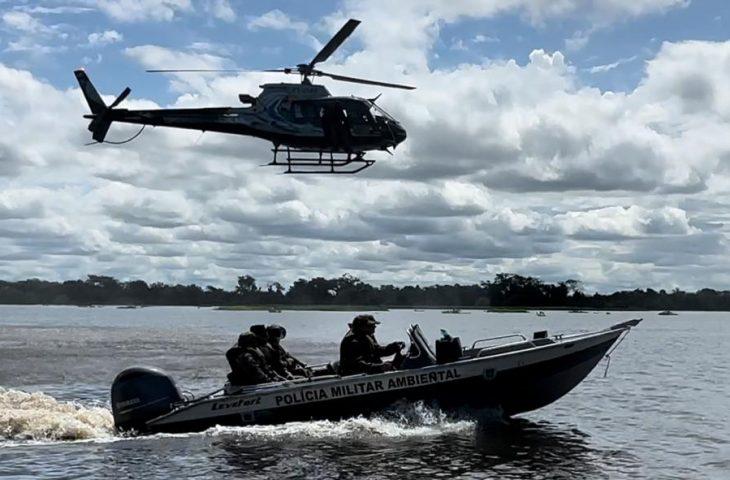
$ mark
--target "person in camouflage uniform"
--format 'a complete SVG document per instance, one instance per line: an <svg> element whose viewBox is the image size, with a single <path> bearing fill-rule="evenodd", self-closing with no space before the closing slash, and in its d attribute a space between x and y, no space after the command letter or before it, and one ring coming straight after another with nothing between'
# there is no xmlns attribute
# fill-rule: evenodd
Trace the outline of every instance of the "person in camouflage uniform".
<svg viewBox="0 0 730 480"><path fill-rule="evenodd" d="M228 350L226 355L232 370L228 377L229 380L232 385L251 385L271 382L280 381L284 378L275 373L267 363L264 354L259 347L260 342L254 334L249 332L240 334L237 344Z"/></svg>
<svg viewBox="0 0 730 480"><path fill-rule="evenodd" d="M350 330L343 339L340 346L340 374L344 376L360 373L379 373L393 370L398 368L402 359L400 352L406 345L402 342L393 342L385 346L379 345L374 335L376 326L380 323L371 315L357 315L350 325ZM396 355L391 362L383 362L381 358L390 355Z"/></svg>
<svg viewBox="0 0 730 480"><path fill-rule="evenodd" d="M266 327L268 342L272 349L274 354L273 365L274 369L279 373L284 372L288 378L312 377L312 373L306 364L300 361L293 356L281 345L281 341L286 335L286 329L279 325L273 324Z"/></svg>

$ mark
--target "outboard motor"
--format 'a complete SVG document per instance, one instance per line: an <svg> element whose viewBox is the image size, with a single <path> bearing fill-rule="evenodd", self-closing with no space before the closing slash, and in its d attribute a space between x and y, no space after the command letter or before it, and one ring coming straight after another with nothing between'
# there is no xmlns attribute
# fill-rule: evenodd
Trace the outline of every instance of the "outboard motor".
<svg viewBox="0 0 730 480"><path fill-rule="evenodd" d="M146 422L172 410L172 405L183 400L182 396L174 382L169 376L159 369L144 367L132 367L124 370L115 377L111 389L111 398L113 415L116 428L121 431L135 430L141 432L146 430Z"/></svg>

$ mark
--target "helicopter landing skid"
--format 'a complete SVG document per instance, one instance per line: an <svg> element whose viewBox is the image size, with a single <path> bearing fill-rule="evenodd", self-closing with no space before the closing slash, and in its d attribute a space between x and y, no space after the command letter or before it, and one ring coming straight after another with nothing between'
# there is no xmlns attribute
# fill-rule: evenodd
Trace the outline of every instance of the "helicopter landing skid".
<svg viewBox="0 0 730 480"><path fill-rule="evenodd" d="M281 149L277 148L272 149L274 160L266 165L271 166L283 166L287 169L282 173L293 174L354 174L360 172L374 164L376 160L368 160L364 158L365 152L343 152L327 150L309 149L285 147ZM285 154L284 160L278 157L280 153Z"/></svg>

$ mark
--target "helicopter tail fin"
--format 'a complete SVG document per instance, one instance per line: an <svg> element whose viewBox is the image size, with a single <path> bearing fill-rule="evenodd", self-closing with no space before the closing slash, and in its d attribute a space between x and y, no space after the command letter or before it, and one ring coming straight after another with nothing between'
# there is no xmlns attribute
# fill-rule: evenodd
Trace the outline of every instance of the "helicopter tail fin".
<svg viewBox="0 0 730 480"><path fill-rule="evenodd" d="M83 94L93 114L102 114L107 108L101 97L83 69L74 70L74 73L81 88Z"/></svg>
<svg viewBox="0 0 730 480"><path fill-rule="evenodd" d="M87 129L92 132L92 138L97 142L103 142L110 127L112 122L112 110L116 107L130 94L131 90L127 87L121 93L110 105L106 105L96 89L93 85L83 69L77 69L74 73L78 81L84 96L93 114L84 116L92 119Z"/></svg>

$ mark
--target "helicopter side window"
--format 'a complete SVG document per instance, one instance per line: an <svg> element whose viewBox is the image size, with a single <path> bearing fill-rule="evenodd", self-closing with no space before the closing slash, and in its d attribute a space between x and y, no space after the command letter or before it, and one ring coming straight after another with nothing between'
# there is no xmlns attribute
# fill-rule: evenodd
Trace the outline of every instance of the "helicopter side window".
<svg viewBox="0 0 730 480"><path fill-rule="evenodd" d="M349 121L351 125L371 125L374 123L374 119L370 113L369 108L361 102L357 101L348 101L345 105L345 110Z"/></svg>
<svg viewBox="0 0 730 480"><path fill-rule="evenodd" d="M309 124L318 125L320 121L319 114L319 108L311 101L296 101L292 103L292 117L293 122L301 124Z"/></svg>

